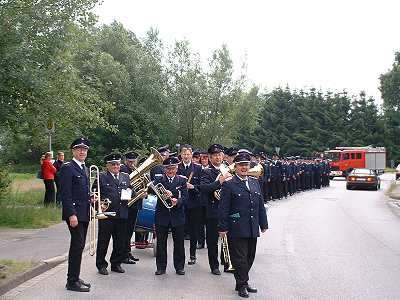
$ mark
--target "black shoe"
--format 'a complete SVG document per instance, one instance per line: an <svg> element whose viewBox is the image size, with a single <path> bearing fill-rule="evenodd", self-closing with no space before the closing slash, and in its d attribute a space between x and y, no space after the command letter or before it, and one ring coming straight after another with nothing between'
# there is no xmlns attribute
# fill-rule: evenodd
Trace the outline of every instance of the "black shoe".
<svg viewBox="0 0 400 300"><path fill-rule="evenodd" d="M219 269L217 267L215 270L214 268L211 272L212 274L217 275L221 275L221 273Z"/></svg>
<svg viewBox="0 0 400 300"><path fill-rule="evenodd" d="M203 249L204 247L204 243L199 243L196 248L199 249Z"/></svg>
<svg viewBox="0 0 400 300"><path fill-rule="evenodd" d="M136 264L136 262L130 258L127 258L123 260L122 263L127 264Z"/></svg>
<svg viewBox="0 0 400 300"><path fill-rule="evenodd" d="M111 266L111 271L113 271L119 273L125 273L125 270L119 265L114 265L116 266Z"/></svg>
<svg viewBox="0 0 400 300"><path fill-rule="evenodd" d="M249 296L249 294L245 286L244 286L238 289L238 295L241 297L248 298Z"/></svg>
<svg viewBox="0 0 400 300"><path fill-rule="evenodd" d="M66 288L68 290L78 292L89 292L90 290L90 288L84 285L83 285L78 281L76 282L71 282L67 283Z"/></svg>
<svg viewBox="0 0 400 300"><path fill-rule="evenodd" d="M196 258L190 258L189 262L188 260L188 265L194 265L196 262Z"/></svg>
<svg viewBox="0 0 400 300"><path fill-rule="evenodd" d="M139 258L135 257L131 254L129 254L129 258L134 261L136 262L139 261Z"/></svg>
<svg viewBox="0 0 400 300"><path fill-rule="evenodd" d="M106 268L104 266L102 269L101 267L98 271L99 274L104 275L109 275L109 274Z"/></svg>
<svg viewBox="0 0 400 300"><path fill-rule="evenodd" d="M257 289L250 286L247 286L246 288L247 292L252 293L257 293Z"/></svg>
<svg viewBox="0 0 400 300"><path fill-rule="evenodd" d="M164 270L156 270L155 275L162 275L166 273L166 271Z"/></svg>
<svg viewBox="0 0 400 300"><path fill-rule="evenodd" d="M183 269L181 270L176 270L176 274L179 275L185 275L185 271Z"/></svg>
<svg viewBox="0 0 400 300"><path fill-rule="evenodd" d="M190 235L189 234L185 234L184 239L186 240L190 240Z"/></svg>
<svg viewBox="0 0 400 300"><path fill-rule="evenodd" d="M79 279L80 284L89 287L87 288L91 288L91 284L84 281L85 280Z"/></svg>

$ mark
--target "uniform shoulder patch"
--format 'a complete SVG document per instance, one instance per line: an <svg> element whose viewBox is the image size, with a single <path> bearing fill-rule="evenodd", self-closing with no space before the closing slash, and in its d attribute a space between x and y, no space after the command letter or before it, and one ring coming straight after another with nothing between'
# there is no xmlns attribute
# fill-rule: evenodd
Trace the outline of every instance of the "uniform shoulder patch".
<svg viewBox="0 0 400 300"><path fill-rule="evenodd" d="M188 177L180 174L178 176L185 179L188 179Z"/></svg>
<svg viewBox="0 0 400 300"><path fill-rule="evenodd" d="M125 172L120 172L122 174L130 176L129 175L129 174Z"/></svg>

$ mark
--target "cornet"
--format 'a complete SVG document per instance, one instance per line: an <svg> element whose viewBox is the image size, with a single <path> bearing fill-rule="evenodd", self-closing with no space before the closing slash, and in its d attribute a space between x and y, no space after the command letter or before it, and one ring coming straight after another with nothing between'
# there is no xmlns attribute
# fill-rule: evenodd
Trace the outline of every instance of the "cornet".
<svg viewBox="0 0 400 300"><path fill-rule="evenodd" d="M98 166L92 165L89 169L89 180L90 194L94 199L93 205L90 205L89 217L90 221L89 232L89 253L92 257L96 253L97 241L97 235L98 219L104 219L116 216L116 212L106 212L112 202L108 199L100 200L100 192L99 171Z"/></svg>

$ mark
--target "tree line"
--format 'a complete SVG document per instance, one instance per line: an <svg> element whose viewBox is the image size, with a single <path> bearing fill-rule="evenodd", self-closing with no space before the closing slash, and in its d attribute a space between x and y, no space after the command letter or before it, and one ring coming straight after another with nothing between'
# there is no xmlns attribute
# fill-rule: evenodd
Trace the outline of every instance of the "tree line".
<svg viewBox="0 0 400 300"><path fill-rule="evenodd" d="M236 69L226 44L214 50L205 64L187 40L176 41L173 45L164 45L156 29L150 29L142 39L116 21L106 25L100 25L91 10L98 0L40 1L6 0L0 2L0 150L3 163L29 164L36 163L41 153L47 151L46 122L55 121L53 149L67 150L70 141L78 135L84 135L92 141L91 159L99 160L110 151L136 149L144 154L150 146L189 143L202 149L215 142L271 152L278 146L283 154L309 154L337 146L357 146L366 145L387 146L391 160L400 160L399 143L400 117L398 108L400 103L400 54L396 54L393 68L379 78L384 106L378 107L375 101L363 92L354 97L344 92L332 92L313 89L295 90L288 87L278 87L272 90L261 90L246 78L245 65Z"/></svg>

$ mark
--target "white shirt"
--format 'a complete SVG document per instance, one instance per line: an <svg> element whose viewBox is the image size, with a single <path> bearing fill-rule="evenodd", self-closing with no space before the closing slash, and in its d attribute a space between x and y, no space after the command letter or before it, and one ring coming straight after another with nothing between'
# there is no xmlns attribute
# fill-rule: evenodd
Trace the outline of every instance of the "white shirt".
<svg viewBox="0 0 400 300"><path fill-rule="evenodd" d="M82 165L86 165L84 164L86 163L78 161L77 159L73 158L73 162L74 160L76 164L77 163L80 168L82 169Z"/></svg>
<svg viewBox="0 0 400 300"><path fill-rule="evenodd" d="M246 178L242 178L238 175L236 173L236 175L241 181L245 181L246 186L248 190L250 190L248 181L248 177L246 175Z"/></svg>

